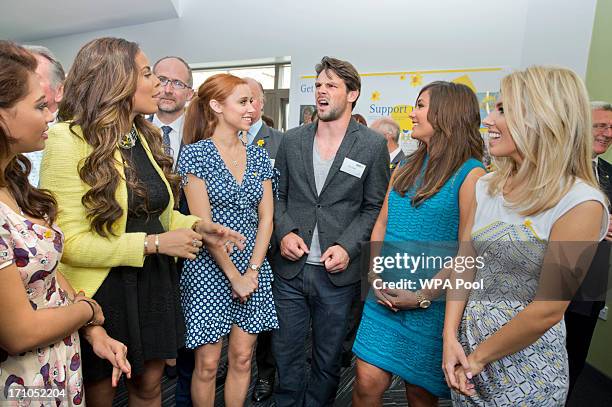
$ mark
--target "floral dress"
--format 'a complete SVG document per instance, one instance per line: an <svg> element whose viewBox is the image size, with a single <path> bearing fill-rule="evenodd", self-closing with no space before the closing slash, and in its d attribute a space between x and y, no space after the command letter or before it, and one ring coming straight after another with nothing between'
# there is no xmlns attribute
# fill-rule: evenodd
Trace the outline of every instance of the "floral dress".
<svg viewBox="0 0 612 407"><path fill-rule="evenodd" d="M10 396L10 405L51 406L85 405L82 382L79 335L77 331L58 342L13 356L7 356L5 352L1 352L0 367L0 405ZM60 287L56 277L56 270L63 250L63 234L55 227L50 228L36 224L14 212L6 205L0 202L0 273L9 272L8 266L15 265L18 270L30 303L33 309L52 308L70 305L71 301ZM22 399L20 404L15 398L26 387L33 387L33 390L48 389L43 395L55 394L58 398L48 397L37 399Z"/></svg>

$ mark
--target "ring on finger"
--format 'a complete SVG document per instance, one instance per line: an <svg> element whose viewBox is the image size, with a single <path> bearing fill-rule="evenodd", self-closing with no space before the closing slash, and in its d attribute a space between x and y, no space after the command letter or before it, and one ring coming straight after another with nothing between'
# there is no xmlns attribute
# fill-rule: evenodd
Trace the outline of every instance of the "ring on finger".
<svg viewBox="0 0 612 407"><path fill-rule="evenodd" d="M192 242L192 246L197 248L198 246L198 241L197 239L193 239Z"/></svg>

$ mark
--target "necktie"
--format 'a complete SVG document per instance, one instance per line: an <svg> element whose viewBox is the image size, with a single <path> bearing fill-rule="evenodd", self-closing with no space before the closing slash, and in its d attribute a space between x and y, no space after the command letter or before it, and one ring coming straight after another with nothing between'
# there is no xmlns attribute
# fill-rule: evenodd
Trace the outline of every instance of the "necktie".
<svg viewBox="0 0 612 407"><path fill-rule="evenodd" d="M163 144L164 150L166 154L171 156L173 155L173 151L171 147L169 135L172 130L173 129L169 126L163 126L161 127L163 134L162 140Z"/></svg>

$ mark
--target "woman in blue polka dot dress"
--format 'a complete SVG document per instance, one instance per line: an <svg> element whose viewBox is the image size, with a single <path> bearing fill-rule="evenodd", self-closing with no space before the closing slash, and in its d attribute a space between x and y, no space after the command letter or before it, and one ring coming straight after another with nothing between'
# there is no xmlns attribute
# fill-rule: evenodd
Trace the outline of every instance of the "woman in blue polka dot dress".
<svg viewBox="0 0 612 407"><path fill-rule="evenodd" d="M182 302L186 325L186 347L195 350L196 365L192 381L191 392L194 405L212 405L215 393L215 377L221 351L221 338L229 333L228 372L225 387L225 405L244 405L250 379L252 355L258 332L279 328L271 290L272 273L269 263L265 258L273 228L273 197L272 180L274 173L266 150L256 146L245 146L237 136L238 132L250 129L253 111L252 98L248 85L242 79L226 74L219 74L208 79L199 89L186 114L184 136L188 144L181 153L178 168L185 182L184 190L191 213L224 225L246 236L245 249L240 251L228 246L225 250L202 249L196 259L185 261L180 283Z"/></svg>

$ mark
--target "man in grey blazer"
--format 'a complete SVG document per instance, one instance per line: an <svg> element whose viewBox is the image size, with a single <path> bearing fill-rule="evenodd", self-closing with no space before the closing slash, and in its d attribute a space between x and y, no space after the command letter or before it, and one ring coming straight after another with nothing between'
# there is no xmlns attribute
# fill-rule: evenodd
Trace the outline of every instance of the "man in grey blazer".
<svg viewBox="0 0 612 407"><path fill-rule="evenodd" d="M358 73L350 63L325 56L316 67L316 103L319 120L289 131L284 135L276 159L276 167L280 172L279 193L274 216L275 235L279 248L273 256L272 264L275 275L273 289L280 329L273 332L273 351L280 380L275 392L276 406L321 406L333 403L339 380L341 351L352 299L360 286L360 244L368 240L382 205L390 177L389 158L385 138L351 119L351 112L359 96L361 84ZM306 382L306 357L304 348L311 322L313 347L310 377Z"/></svg>

